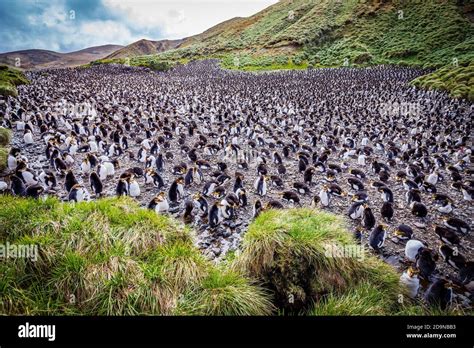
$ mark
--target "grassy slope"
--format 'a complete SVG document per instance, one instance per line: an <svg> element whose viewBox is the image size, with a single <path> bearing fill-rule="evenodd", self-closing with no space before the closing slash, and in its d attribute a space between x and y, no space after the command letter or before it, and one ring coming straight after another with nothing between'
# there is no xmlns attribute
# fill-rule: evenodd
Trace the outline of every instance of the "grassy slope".
<svg viewBox="0 0 474 348"><path fill-rule="evenodd" d="M456 66L452 65L448 65L430 74L415 79L412 83L416 86L424 88L432 89L432 88L449 91L450 95L454 97L462 97L474 101L474 61L469 64Z"/></svg>
<svg viewBox="0 0 474 348"><path fill-rule="evenodd" d="M304 210L269 211L262 214L251 226L244 239L243 251L230 257L217 266L205 259L193 244L193 233L175 220L138 207L132 199L109 198L87 203L71 204L49 198L44 201L0 196L0 244L38 245L39 255L37 261L27 258L8 258L0 263L0 314L114 315L162 314L167 315L261 315L292 313L323 315L344 314L396 314L403 310L410 314L426 314L425 308L407 303L405 310L396 300L404 290L399 287L397 274L387 264L366 255L362 261L352 258L332 258L324 256L324 243L353 244L349 234L334 215ZM289 293L295 297L290 305L287 300Z"/></svg>
<svg viewBox="0 0 474 348"><path fill-rule="evenodd" d="M29 82L24 75L18 70L13 68L8 67L4 65L0 65L0 95L7 95L16 96L18 93L16 89L16 85L25 84Z"/></svg>
<svg viewBox="0 0 474 348"><path fill-rule="evenodd" d="M336 1L328 0L283 0L251 17L234 19L221 24L185 41L180 48L161 53L159 58L169 60L183 59L220 58L223 67L232 69L257 70L287 69L344 65L361 66L372 64L400 64L439 68L450 65L455 59L462 66L474 61L474 26L467 18L473 14L474 6L454 0L409 1L397 0L380 1L376 0L357 1L353 0ZM446 87L451 91L458 90L460 86L455 83ZM468 98L469 94L462 93L461 96ZM437 87L435 83L425 87Z"/></svg>

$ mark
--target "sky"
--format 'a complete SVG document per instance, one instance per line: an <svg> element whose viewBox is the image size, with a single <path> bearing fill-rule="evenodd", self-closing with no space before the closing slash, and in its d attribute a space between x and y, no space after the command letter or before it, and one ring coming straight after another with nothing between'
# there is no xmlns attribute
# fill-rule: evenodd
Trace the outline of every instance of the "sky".
<svg viewBox="0 0 474 348"><path fill-rule="evenodd" d="M143 38L152 40L167 39L177 39L200 33L221 22L234 17L245 17L250 16L279 1L272 0L125 0L0 0L0 53L28 49L43 49L61 52L69 52L93 46L108 44L126 45Z"/></svg>

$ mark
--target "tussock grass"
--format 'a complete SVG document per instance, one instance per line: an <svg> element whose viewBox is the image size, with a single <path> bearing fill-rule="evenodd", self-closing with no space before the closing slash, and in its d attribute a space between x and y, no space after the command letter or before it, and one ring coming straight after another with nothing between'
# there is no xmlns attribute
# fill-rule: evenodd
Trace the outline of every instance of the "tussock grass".
<svg viewBox="0 0 474 348"><path fill-rule="evenodd" d="M9 149L0 146L0 172L4 171L5 170L7 166L8 150Z"/></svg>
<svg viewBox="0 0 474 348"><path fill-rule="evenodd" d="M0 146L8 146L11 140L11 131L8 129L1 127L0 128Z"/></svg>
<svg viewBox="0 0 474 348"><path fill-rule="evenodd" d="M7 95L13 96L17 96L18 92L16 86L29 83L29 82L23 74L22 72L16 69L9 67L5 65L0 65L0 95L9 96Z"/></svg>
<svg viewBox="0 0 474 348"><path fill-rule="evenodd" d="M192 315L212 315L227 316L270 315L274 311L274 307L270 299L269 293L264 290L236 272L229 270L221 271L214 269L209 274L201 283L199 287L192 290L184 295L180 300L177 310L177 314Z"/></svg>
<svg viewBox="0 0 474 348"><path fill-rule="evenodd" d="M2 196L0 200L0 243L38 245L39 256L36 261L26 258L11 258L1 263L0 302L0 313L7 314L76 314L109 315L169 314L176 305L180 292L204 278L208 271L209 265L193 245L191 232L174 220L139 207L133 200L125 198L114 198L76 204L62 203L55 199L36 200Z"/></svg>
<svg viewBox="0 0 474 348"><path fill-rule="evenodd" d="M436 89L448 91L451 97L464 98L474 102L474 61L469 64L464 64L459 66L449 65L437 70L433 73L422 76L412 81L412 84L418 87L430 89Z"/></svg>
<svg viewBox="0 0 474 348"><path fill-rule="evenodd" d="M361 250L362 254L351 257L333 257L327 253L328 246L355 246L355 242L347 231L341 219L333 214L305 209L293 209L289 210L271 210L263 213L251 225L243 240L242 252L235 260L233 267L263 282L265 286L274 293L276 306L287 313L300 313L308 310L315 304L330 302L332 298L336 299L341 295L350 296L347 291L355 291L354 287L364 283L372 286L372 291L386 293L386 307L392 306L403 289L399 288L397 273L386 264ZM326 312L321 308L322 313Z"/></svg>

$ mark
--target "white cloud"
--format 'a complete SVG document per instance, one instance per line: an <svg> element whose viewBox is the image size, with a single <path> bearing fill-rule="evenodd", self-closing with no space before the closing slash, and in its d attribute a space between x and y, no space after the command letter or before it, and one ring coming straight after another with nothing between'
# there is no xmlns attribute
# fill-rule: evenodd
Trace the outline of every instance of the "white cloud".
<svg viewBox="0 0 474 348"><path fill-rule="evenodd" d="M192 1L188 0L168 1L137 0L132 2L124 2L120 0L104 0L104 5L126 14L127 21L134 24L137 29L148 30L159 28L162 33L162 38L176 39L198 34L219 23L234 17L242 17L249 16L263 9L268 6L277 2L277 0L214 0Z"/></svg>

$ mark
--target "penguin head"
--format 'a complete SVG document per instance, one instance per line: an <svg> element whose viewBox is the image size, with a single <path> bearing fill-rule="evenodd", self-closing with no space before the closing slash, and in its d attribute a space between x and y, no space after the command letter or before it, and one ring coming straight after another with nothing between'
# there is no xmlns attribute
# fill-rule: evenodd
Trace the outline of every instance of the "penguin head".
<svg viewBox="0 0 474 348"><path fill-rule="evenodd" d="M417 277L418 273L419 275L419 270L411 266L407 269L407 275L411 278Z"/></svg>

